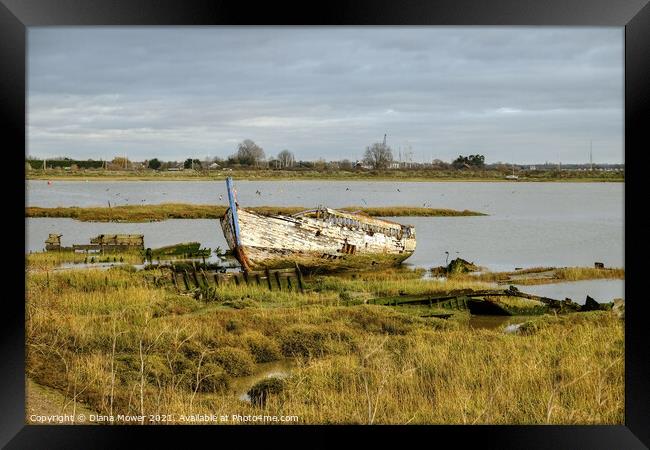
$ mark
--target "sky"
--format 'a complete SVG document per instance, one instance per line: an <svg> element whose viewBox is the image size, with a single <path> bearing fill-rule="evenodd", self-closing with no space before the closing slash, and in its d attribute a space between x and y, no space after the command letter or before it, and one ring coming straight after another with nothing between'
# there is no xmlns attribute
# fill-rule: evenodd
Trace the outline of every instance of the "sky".
<svg viewBox="0 0 650 450"><path fill-rule="evenodd" d="M449 162L460 155L483 154L487 163L587 163L592 148L594 163L624 163L624 29L620 27L428 27L29 27L28 32L27 153L31 158L66 156L77 159L107 159L126 154L130 160L226 157L236 152L238 142L252 138L270 158L286 148L303 160L360 160L367 145L386 139L396 159L429 162L435 158Z"/></svg>

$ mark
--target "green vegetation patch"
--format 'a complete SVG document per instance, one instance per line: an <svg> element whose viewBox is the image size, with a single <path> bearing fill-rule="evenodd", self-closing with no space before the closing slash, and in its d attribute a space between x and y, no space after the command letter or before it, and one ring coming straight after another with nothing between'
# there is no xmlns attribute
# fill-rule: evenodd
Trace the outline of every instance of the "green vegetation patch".
<svg viewBox="0 0 650 450"><path fill-rule="evenodd" d="M26 217L71 218L82 221L113 222L144 222L159 221L171 219L217 219L223 217L227 207L220 205L203 205L171 203L154 205L123 205L111 207L57 207L49 208L32 206L26 208ZM401 206L387 207L365 207L350 206L341 209L348 211L358 211L374 217L420 216L425 217L482 216L483 213L466 210L460 211L449 209ZM291 215L305 210L308 208L297 206L259 206L245 209L264 215Z"/></svg>

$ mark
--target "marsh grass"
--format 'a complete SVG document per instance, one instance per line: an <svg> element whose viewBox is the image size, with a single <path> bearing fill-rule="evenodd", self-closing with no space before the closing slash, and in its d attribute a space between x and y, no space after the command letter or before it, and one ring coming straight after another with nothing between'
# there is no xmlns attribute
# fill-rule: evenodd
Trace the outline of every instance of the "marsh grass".
<svg viewBox="0 0 650 450"><path fill-rule="evenodd" d="M38 217L71 218L82 221L113 222L142 222L159 221L171 219L217 219L223 217L227 207L222 205L208 205L168 203L153 205L124 205L109 207L56 207L52 208L38 207L26 207L26 217ZM340 209L348 211L360 211L370 216L385 217L410 216L437 217L464 216L480 216L486 214L467 210L460 211L449 209L401 206L387 207L360 207L353 206ZM291 215L303 211L308 208L296 206L257 206L246 209L265 215Z"/></svg>
<svg viewBox="0 0 650 450"><path fill-rule="evenodd" d="M610 312L601 311L562 317L540 316L522 327L519 334L469 328L463 320L422 317L417 308L341 303L340 292L394 293L441 289L448 290L470 285L470 281L426 282L413 273L393 271L340 280L328 276L309 281L312 287L306 294L274 292L266 297L255 287L222 289L223 300L203 302L151 283L152 272L134 272L122 266L104 270L67 270L48 273L28 273L26 295L26 369L29 379L60 392L69 406L82 403L101 414L266 414L299 416L300 423L592 423L623 424L623 323ZM242 402L230 387L234 379L255 371L255 364L293 357L297 365L280 389L270 391L258 405ZM227 301L245 301L249 304L239 309L226 305Z"/></svg>
<svg viewBox="0 0 650 450"><path fill-rule="evenodd" d="M71 251L50 251L48 252L34 252L26 255L26 267L30 270L45 270L54 268L63 264L78 264L85 263L89 264L98 263L112 263L141 264L145 258L139 251L101 254L97 253L79 253Z"/></svg>
<svg viewBox="0 0 650 450"><path fill-rule="evenodd" d="M573 267L568 267L555 270L555 277L560 280L569 281L575 281L589 279L624 279L625 275L625 270L622 268L605 268L599 269L595 268Z"/></svg>
<svg viewBox="0 0 650 450"><path fill-rule="evenodd" d="M556 283L561 282L600 279L624 279L626 271L622 268L607 268L573 267L556 268L550 267L537 267L517 271L495 272L486 271L479 273L463 273L450 275L450 279L455 280L476 281L492 283L499 283L503 284L508 283L523 285L532 285Z"/></svg>
<svg viewBox="0 0 650 450"><path fill-rule="evenodd" d="M428 170L424 169L396 170L358 170L350 171L325 169L278 170L237 168L231 171L182 171L178 172L85 170L70 172L51 170L46 171L34 169L26 173L27 179L44 179L83 180L87 179L122 180L162 180L177 181L208 180L223 181L227 175L242 180L333 180L440 181L476 181L511 182L504 179L507 173L497 170ZM529 181L548 182L559 181L564 182L607 181L624 182L624 173L595 171L591 172L567 171L538 171L525 171L520 174L520 181Z"/></svg>

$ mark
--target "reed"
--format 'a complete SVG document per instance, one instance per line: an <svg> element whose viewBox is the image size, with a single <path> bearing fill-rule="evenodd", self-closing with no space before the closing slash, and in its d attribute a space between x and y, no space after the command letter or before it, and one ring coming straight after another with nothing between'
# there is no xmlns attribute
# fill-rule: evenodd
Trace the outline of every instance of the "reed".
<svg viewBox="0 0 650 450"><path fill-rule="evenodd" d="M208 205L168 203L153 205L123 205L110 207L26 207L26 217L72 218L80 221L115 222L146 222L173 219L217 219L224 216L227 207L222 205ZM348 211L359 211L371 216L384 217L412 216L433 217L481 216L486 214L467 210L460 211L448 209L400 206L390 207L374 207L370 208L353 206L341 208ZM245 209L265 215L291 215L305 210L307 208L296 206L259 206Z"/></svg>
<svg viewBox="0 0 650 450"><path fill-rule="evenodd" d="M625 279L625 272L624 268L602 268L580 267L565 267L561 268L545 267L537 267L516 271L496 272L484 271L480 273L462 273L450 275L450 279L456 280L473 281L491 283L530 285L546 284L570 281L590 280L599 279Z"/></svg>
<svg viewBox="0 0 650 450"><path fill-rule="evenodd" d="M562 317L542 316L522 326L519 334L505 334L499 330L479 330L467 327L462 320L443 320L395 308L341 301L341 292L365 292L372 295L402 291L419 292L426 288L418 273L396 270L347 278L317 277L308 280L308 293L268 292L255 286L223 287L212 301L197 300L151 282L157 270L136 272L123 266L104 270L91 269L28 273L26 295L26 369L29 380L57 391L64 397L61 413L69 413L78 402L99 414L176 414L187 414L296 415L301 423L446 423L483 424L488 423L623 424L624 324L610 312L602 311ZM254 370L256 363L294 357L297 366L279 389L270 394L263 404L254 405L242 402L231 386L233 380ZM461 286L478 288L482 284L449 280L445 282L428 281L429 289L453 290ZM38 399L31 395L26 401L37 404Z"/></svg>
<svg viewBox="0 0 650 450"><path fill-rule="evenodd" d="M34 252L26 255L26 268L29 270L47 270L52 269L63 264L78 264L111 263L140 264L144 261L141 252L125 252L100 254L88 253L81 253L70 251L50 251L48 252Z"/></svg>
<svg viewBox="0 0 650 450"><path fill-rule="evenodd" d="M504 178L508 174L499 170L429 170L425 169L393 170L356 170L350 171L329 169L321 170L310 169L290 170L278 170L237 168L231 171L164 171L160 172L146 171L79 170L75 172L31 170L26 173L26 179L55 180L76 180L97 179L117 181L126 180L156 181L154 180L177 181L209 180L222 181L228 176L243 180L334 180L411 181L455 181L460 182L471 181L512 182ZM550 182L624 182L624 172L609 172L597 171L589 172L548 170L546 171L525 171L519 174L519 181Z"/></svg>

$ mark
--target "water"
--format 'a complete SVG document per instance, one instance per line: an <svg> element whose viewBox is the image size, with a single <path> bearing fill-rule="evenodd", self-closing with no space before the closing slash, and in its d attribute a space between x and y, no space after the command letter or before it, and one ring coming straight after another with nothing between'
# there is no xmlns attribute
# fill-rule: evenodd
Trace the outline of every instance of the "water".
<svg viewBox="0 0 650 450"><path fill-rule="evenodd" d="M540 317L538 316L500 316L478 315L471 315L468 324L471 328L480 329L501 330L505 332L511 333L517 330L521 324L529 320L534 320Z"/></svg>
<svg viewBox="0 0 650 450"><path fill-rule="evenodd" d="M623 267L623 185L619 183L532 183L434 182L284 181L240 181L235 184L240 205L299 205L310 207L320 204L336 207L355 205L380 206L405 205L477 210L491 215L483 217L398 217L395 221L416 226L418 242L416 253L406 262L411 265L428 267L444 264L448 253L451 259L458 256L495 270L512 270L516 267L551 266L592 266L595 260L616 267ZM105 206L110 199L112 205L127 204L141 204L171 202L226 204L225 183L213 181L145 181L123 182L101 181L55 181L49 186L46 181L30 180L27 184L27 204L34 206ZM178 220L152 224L92 224L78 225L64 219L35 219L28 221L29 250L41 249L47 235L42 233L43 228L64 233L63 239L74 237L77 243L100 232L143 232L151 247L198 239L205 246L226 246L217 221L192 221Z"/></svg>
<svg viewBox="0 0 650 450"><path fill-rule="evenodd" d="M233 378L231 384L231 388L240 400L250 402L251 398L248 394L248 390L257 383L263 379L272 377L279 378L285 378L290 375L291 371L295 366L295 360L286 359L284 360L275 361L264 363L258 363L256 366L256 372L249 376Z"/></svg>
<svg viewBox="0 0 650 450"><path fill-rule="evenodd" d="M218 220L198 219L176 219L160 222L128 223L83 222L67 218L26 218L27 231L26 246L27 251L44 251L44 242L49 233L62 233L61 246L70 246L74 243L88 243L90 238L103 233L115 233L144 234L144 247L155 248L190 241L200 242L203 247L227 249L227 245Z"/></svg>
<svg viewBox="0 0 650 450"><path fill-rule="evenodd" d="M624 291L624 280L612 280L601 279L597 280L585 280L541 285L517 286L521 291L532 294L560 300L568 298L579 304L585 304L587 294L600 303L606 303L611 302L616 298L625 298Z"/></svg>
<svg viewBox="0 0 650 450"><path fill-rule="evenodd" d="M315 207L320 204L332 207L353 206L428 206L436 208L467 209L490 214L482 217L397 217L390 220L416 226L417 250L405 263L414 267L443 266L448 258L461 257L494 271L504 271L541 266L593 266L594 262L602 262L608 267L624 267L623 203L625 186L621 183L551 183L340 181L310 181L235 181L239 204L245 207L266 205ZM109 200L112 205L176 202L203 204L227 204L224 181L54 181L49 186L46 181L28 180L26 203L31 206L106 206ZM27 251L41 251L48 233L63 233L62 244L84 243L99 233L141 233L145 235L145 246L153 248L188 241L199 241L205 247L226 249L226 243L217 220L174 220L152 223L86 223L67 219L27 218Z"/></svg>

